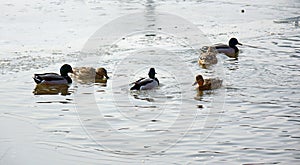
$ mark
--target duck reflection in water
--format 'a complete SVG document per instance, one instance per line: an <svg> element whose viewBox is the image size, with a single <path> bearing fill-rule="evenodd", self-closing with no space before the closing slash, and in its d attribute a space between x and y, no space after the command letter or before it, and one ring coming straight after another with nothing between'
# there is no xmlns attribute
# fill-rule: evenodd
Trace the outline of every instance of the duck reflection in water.
<svg viewBox="0 0 300 165"><path fill-rule="evenodd" d="M69 87L69 86L65 84L57 85L41 84L37 84L33 92L35 96L36 95L56 95L60 94L66 96L64 95L69 95L71 94L68 89Z"/></svg>

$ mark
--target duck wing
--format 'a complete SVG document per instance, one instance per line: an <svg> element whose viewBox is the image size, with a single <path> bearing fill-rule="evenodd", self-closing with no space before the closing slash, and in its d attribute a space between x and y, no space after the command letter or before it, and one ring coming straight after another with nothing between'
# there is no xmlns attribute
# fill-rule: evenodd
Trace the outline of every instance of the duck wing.
<svg viewBox="0 0 300 165"><path fill-rule="evenodd" d="M146 78L148 79L144 79L138 82L139 85L143 86L147 84L151 83L155 80L154 79Z"/></svg>
<svg viewBox="0 0 300 165"><path fill-rule="evenodd" d="M201 55L199 59L199 63L202 65L209 64L216 64L218 61L216 55L216 53L212 52L204 52L206 53L201 53Z"/></svg>
<svg viewBox="0 0 300 165"><path fill-rule="evenodd" d="M224 44L217 44L213 46L217 49L226 49L230 48L228 45Z"/></svg>
<svg viewBox="0 0 300 165"><path fill-rule="evenodd" d="M204 86L205 86L210 89L216 89L221 87L222 85L222 80L221 79L213 78L211 79L205 79Z"/></svg>
<svg viewBox="0 0 300 165"><path fill-rule="evenodd" d="M146 78L140 78L140 79L130 84L134 84L134 86L129 89L131 90L139 90L140 88L140 82L144 79Z"/></svg>
<svg viewBox="0 0 300 165"><path fill-rule="evenodd" d="M140 79L134 83L136 84L129 90L140 90L142 86L146 86L147 84L151 84L154 80L155 79L146 78L142 78Z"/></svg>
<svg viewBox="0 0 300 165"><path fill-rule="evenodd" d="M45 73L43 74L34 74L34 78L33 76L34 81L38 84L42 82L43 81L54 81L65 80L65 78L60 75L56 73Z"/></svg>
<svg viewBox="0 0 300 165"><path fill-rule="evenodd" d="M78 68L73 68L73 73L74 75L83 76L83 77L86 76L95 76L96 72L95 68L89 67L76 67Z"/></svg>
<svg viewBox="0 0 300 165"><path fill-rule="evenodd" d="M238 51L239 51L237 47L230 47L227 45L219 45L215 47L217 48L216 49L218 53L223 53L229 57L234 58L236 58Z"/></svg>
<svg viewBox="0 0 300 165"><path fill-rule="evenodd" d="M133 83L135 84L139 83L146 78L140 78L140 79Z"/></svg>
<svg viewBox="0 0 300 165"><path fill-rule="evenodd" d="M61 80L66 79L60 75L56 73L45 73L43 74L35 74L35 77L43 78L42 79L47 81L56 80Z"/></svg>

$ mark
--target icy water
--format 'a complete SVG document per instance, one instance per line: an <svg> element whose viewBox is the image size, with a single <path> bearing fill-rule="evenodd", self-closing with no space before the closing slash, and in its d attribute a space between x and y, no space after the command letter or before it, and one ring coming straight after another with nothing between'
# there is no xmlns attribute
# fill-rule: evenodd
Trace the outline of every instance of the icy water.
<svg viewBox="0 0 300 165"><path fill-rule="evenodd" d="M300 32L298 23L300 3L298 0L260 1L156 1L152 0L144 1L106 0L102 1L76 0L64 1L14 0L7 2L1 2L0 39L0 83L1 99L0 114L0 164L169 164L299 164L300 154L300 93ZM81 83L75 79L71 86L58 94L48 94L38 95L35 91L36 86L32 78L33 73L58 72L60 67L64 62L76 66L106 67L110 78L106 83ZM226 43L232 37L236 37L245 46L238 46L241 50L238 59L230 59L222 54L218 55L219 64L206 69L200 68L197 63L200 47L215 43ZM149 67L155 67L160 84L158 88L150 91L134 92L129 91L131 82L147 75ZM209 92L198 93L192 85L197 74L202 74L206 77L218 77L224 79L222 88Z"/></svg>

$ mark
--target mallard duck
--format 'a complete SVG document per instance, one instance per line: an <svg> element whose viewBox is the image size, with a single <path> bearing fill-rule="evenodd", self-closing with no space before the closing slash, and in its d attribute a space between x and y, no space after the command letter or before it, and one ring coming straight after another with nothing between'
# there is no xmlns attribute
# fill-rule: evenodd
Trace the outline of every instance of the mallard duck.
<svg viewBox="0 0 300 165"><path fill-rule="evenodd" d="M34 81L38 84L42 84L57 85L68 84L72 83L72 79L68 76L68 73L73 73L72 67L70 65L66 64L64 64L60 69L60 75L56 73L50 73L38 74L34 74L34 78L33 76Z"/></svg>
<svg viewBox="0 0 300 165"><path fill-rule="evenodd" d="M217 50L218 53L223 53L229 57L234 58L236 58L239 52L239 49L235 46L238 45L242 45L241 42L240 44L236 38L231 38L229 41L229 45L223 44L214 45L213 47Z"/></svg>
<svg viewBox="0 0 300 165"><path fill-rule="evenodd" d="M98 68L96 69L92 67L77 67L73 69L75 70L74 71L73 76L78 79L83 80L98 80L109 79L108 75L107 74L107 70L104 68Z"/></svg>
<svg viewBox="0 0 300 165"><path fill-rule="evenodd" d="M154 68L150 68L149 72L148 74L149 78L142 78L135 82L134 81L134 86L129 89L131 90L147 90L152 89L158 86L159 85L159 81L155 76L156 73Z"/></svg>
<svg viewBox="0 0 300 165"><path fill-rule="evenodd" d="M216 49L212 47L209 47L207 51L202 53L201 54L198 61L199 65L200 65L205 68L207 66L212 64L216 64L218 62L217 57L216 58L217 53Z"/></svg>
<svg viewBox="0 0 300 165"><path fill-rule="evenodd" d="M198 89L201 91L206 90L210 90L220 88L222 85L222 80L216 78L204 79L203 79L202 75L197 75L196 78L196 80L194 84L193 85L199 84Z"/></svg>

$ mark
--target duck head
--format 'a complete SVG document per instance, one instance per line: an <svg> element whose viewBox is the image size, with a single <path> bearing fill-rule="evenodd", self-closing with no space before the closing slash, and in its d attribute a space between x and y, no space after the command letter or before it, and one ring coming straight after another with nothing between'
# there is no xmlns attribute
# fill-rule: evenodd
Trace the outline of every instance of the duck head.
<svg viewBox="0 0 300 165"><path fill-rule="evenodd" d="M65 64L60 68L60 72L61 76L67 76L68 74L69 73L73 73L72 67L68 64Z"/></svg>
<svg viewBox="0 0 300 165"><path fill-rule="evenodd" d="M203 86L204 82L204 80L202 76L203 75L197 75L196 78L196 80L193 85L199 84L197 85L202 86Z"/></svg>
<svg viewBox="0 0 300 165"><path fill-rule="evenodd" d="M148 75L150 79L151 78L154 79L155 77L155 75L156 73L154 68L150 68Z"/></svg>
<svg viewBox="0 0 300 165"><path fill-rule="evenodd" d="M104 76L106 79L110 79L109 78L107 74L107 70L104 68L97 68L96 71L96 78L102 79Z"/></svg>
<svg viewBox="0 0 300 165"><path fill-rule="evenodd" d="M240 44L236 38L231 38L229 41L229 46L231 47L235 47L237 45L242 45L241 42Z"/></svg>

